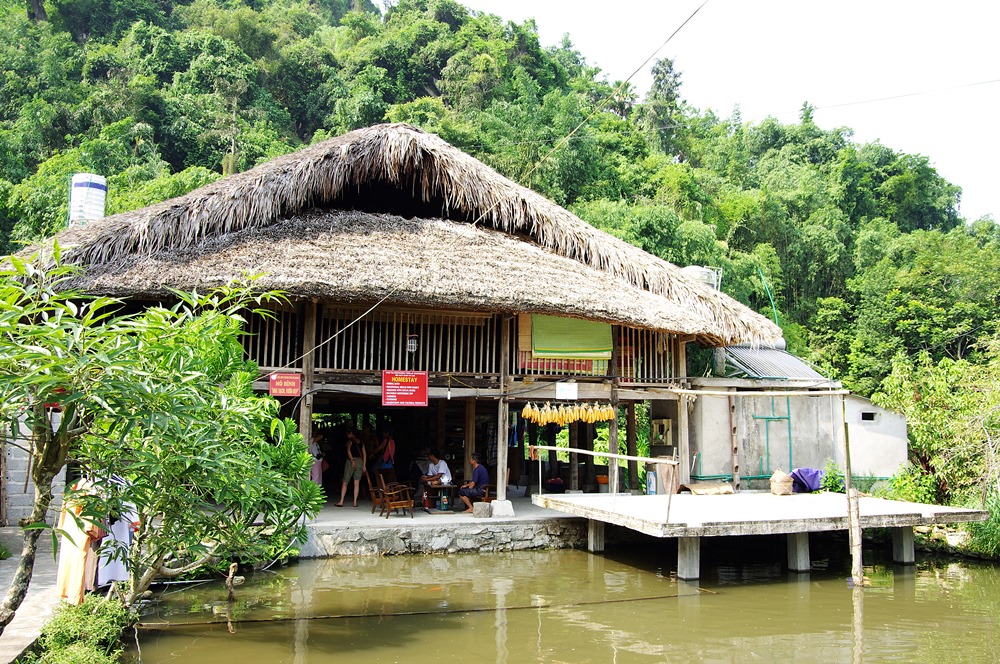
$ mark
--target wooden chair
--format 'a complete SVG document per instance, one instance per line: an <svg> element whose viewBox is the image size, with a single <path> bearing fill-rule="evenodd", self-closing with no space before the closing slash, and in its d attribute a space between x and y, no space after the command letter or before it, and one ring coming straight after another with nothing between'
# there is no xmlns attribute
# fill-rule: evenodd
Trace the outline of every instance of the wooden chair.
<svg viewBox="0 0 1000 664"><path fill-rule="evenodd" d="M498 484L486 484L485 491L483 498L477 498L474 502L481 500L483 502L490 503L498 494ZM508 468L506 472L506 479L508 487L509 485L510 468Z"/></svg>
<svg viewBox="0 0 1000 664"><path fill-rule="evenodd" d="M373 486L373 485L370 473L367 472L363 474L366 479L372 503L372 508L371 513L374 514L376 506L380 508L380 517L384 509L384 502L381 490Z"/></svg>
<svg viewBox="0 0 1000 664"><path fill-rule="evenodd" d="M402 509L405 512L408 507L412 519L414 515L414 504L412 491L408 486L396 484L390 486L386 484L385 480L382 474L378 474L378 479L383 504L387 520L390 513L394 510Z"/></svg>

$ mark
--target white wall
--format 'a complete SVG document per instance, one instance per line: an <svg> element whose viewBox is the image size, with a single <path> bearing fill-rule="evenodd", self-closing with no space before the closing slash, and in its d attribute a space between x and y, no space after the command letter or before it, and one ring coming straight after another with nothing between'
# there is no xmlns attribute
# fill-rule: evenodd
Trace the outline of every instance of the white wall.
<svg viewBox="0 0 1000 664"><path fill-rule="evenodd" d="M692 451L700 454L693 473L700 475L729 475L733 473L731 428L735 428L739 449L739 472L742 477L757 475L768 474L778 468L788 471L800 467L823 468L831 458L843 469L844 463L840 398L817 392L817 396L771 397L734 396L735 411L730 417L728 397L700 396L695 400L691 416ZM847 396L846 409L852 452L852 471L854 475L885 477L893 475L906 460L907 444L905 419L901 415L880 409L861 397ZM788 419L763 419L769 417L784 418L791 412L791 459L789 453ZM874 420L862 422L861 412L874 413ZM718 392L721 385L701 386Z"/></svg>

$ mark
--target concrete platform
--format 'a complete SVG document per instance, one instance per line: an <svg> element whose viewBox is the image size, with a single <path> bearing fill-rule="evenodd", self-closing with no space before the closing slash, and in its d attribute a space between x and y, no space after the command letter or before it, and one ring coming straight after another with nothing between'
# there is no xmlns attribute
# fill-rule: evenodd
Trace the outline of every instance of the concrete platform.
<svg viewBox="0 0 1000 664"><path fill-rule="evenodd" d="M509 502L508 509L495 511L491 517L477 517L470 513L415 510L412 519L409 513L393 513L388 518L371 513L371 502L363 499L358 508L326 505L318 516L307 525L308 541L301 547L300 556L304 558L349 555L388 555L418 553L440 553L504 551L551 548L584 548L587 540L587 520L535 505L527 498L514 497Z"/></svg>
<svg viewBox="0 0 1000 664"><path fill-rule="evenodd" d="M780 534L843 530L847 528L847 499L845 494L825 493L776 496L769 493L742 492L731 495L693 495L689 494L642 496L623 494L536 494L531 497L535 505L567 514L622 526L656 537L699 537ZM861 528L915 526L985 520L989 515L985 511L863 497L859 500Z"/></svg>
<svg viewBox="0 0 1000 664"><path fill-rule="evenodd" d="M610 523L660 538L678 538L677 577L686 580L698 579L700 572L700 538L748 535L787 535L788 570L805 573L810 570L809 533L848 529L848 504L846 495L829 493L777 496L763 492L742 492L728 495L694 495L690 494L643 496L623 494L537 494L531 497L535 505L588 519L588 548L595 553L603 548L603 526ZM989 514L984 511L861 497L859 503L861 528L892 528L894 561L905 564L915 563L913 526L986 520Z"/></svg>

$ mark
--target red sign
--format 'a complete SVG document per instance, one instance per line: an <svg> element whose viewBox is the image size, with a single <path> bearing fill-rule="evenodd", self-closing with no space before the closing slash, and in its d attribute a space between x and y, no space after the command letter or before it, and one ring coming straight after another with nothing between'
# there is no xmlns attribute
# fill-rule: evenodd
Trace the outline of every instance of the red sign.
<svg viewBox="0 0 1000 664"><path fill-rule="evenodd" d="M272 373L269 377L269 395L277 397L297 397L301 395L301 375L296 373L288 374Z"/></svg>
<svg viewBox="0 0 1000 664"><path fill-rule="evenodd" d="M428 373L421 371L402 371L382 370L382 406L411 406L426 407L428 403Z"/></svg>

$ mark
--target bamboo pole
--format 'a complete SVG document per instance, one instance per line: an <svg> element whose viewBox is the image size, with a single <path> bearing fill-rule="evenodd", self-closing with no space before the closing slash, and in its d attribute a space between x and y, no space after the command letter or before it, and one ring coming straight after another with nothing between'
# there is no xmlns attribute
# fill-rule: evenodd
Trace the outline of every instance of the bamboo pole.
<svg viewBox="0 0 1000 664"><path fill-rule="evenodd" d="M849 539L852 562L852 581L856 589L862 587L863 581L862 550L858 492L852 485L851 475L852 471L851 466L849 431L846 415L846 397L841 393L841 412L845 459L845 476L844 480L848 503L848 519Z"/></svg>

